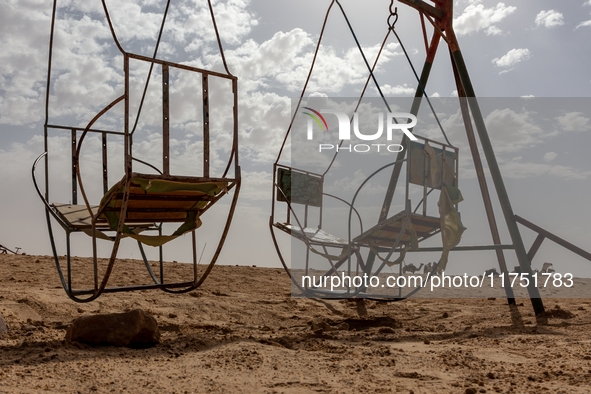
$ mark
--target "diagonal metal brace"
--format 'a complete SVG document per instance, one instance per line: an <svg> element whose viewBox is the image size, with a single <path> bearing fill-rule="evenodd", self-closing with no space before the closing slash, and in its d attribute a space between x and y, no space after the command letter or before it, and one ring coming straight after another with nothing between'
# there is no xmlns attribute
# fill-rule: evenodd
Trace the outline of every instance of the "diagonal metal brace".
<svg viewBox="0 0 591 394"><path fill-rule="evenodd" d="M400 2L418 10L419 11L424 13L432 17L437 20L441 20L444 15L443 11L423 1L419 0L399 0Z"/></svg>

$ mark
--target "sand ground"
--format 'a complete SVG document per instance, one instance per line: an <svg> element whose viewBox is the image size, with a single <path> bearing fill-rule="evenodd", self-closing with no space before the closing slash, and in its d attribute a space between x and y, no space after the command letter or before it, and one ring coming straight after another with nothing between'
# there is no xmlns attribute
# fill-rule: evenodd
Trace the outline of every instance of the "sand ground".
<svg viewBox="0 0 591 394"><path fill-rule="evenodd" d="M416 299L395 303L314 300L291 298L289 279L282 269L218 265L201 288L187 294L171 295L160 291L108 294L89 304L77 304L69 300L60 285L51 257L0 255L0 311L10 331L0 342L0 393L117 393L121 392L138 393L416 393L591 393L591 299L546 299L545 305L552 313L546 323L535 320L529 299L517 299L517 306L509 307L505 299ZM121 312L141 307L155 316L162 332L162 343L150 349L104 347L92 348L84 345L65 343L65 328L73 319L86 314ZM132 260L120 260L113 278L137 283L145 278L143 263ZM174 275L187 268L184 264L167 263ZM90 266L89 259L74 259L81 268Z"/></svg>

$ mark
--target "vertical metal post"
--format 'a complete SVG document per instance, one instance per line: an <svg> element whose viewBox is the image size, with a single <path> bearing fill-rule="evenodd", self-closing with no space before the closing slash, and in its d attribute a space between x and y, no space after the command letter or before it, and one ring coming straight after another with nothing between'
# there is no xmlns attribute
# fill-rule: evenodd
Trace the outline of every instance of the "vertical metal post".
<svg viewBox="0 0 591 394"><path fill-rule="evenodd" d="M70 237L71 233L68 231L66 231L66 235L67 259L67 275L68 291L72 291L71 270L71 258L70 241Z"/></svg>
<svg viewBox="0 0 591 394"><path fill-rule="evenodd" d="M194 277L193 282L197 282L198 280L198 271L197 262L196 241L196 237L195 230L193 230L192 233L192 244L193 264L193 271Z"/></svg>
<svg viewBox="0 0 591 394"><path fill-rule="evenodd" d="M103 184L104 194L107 194L108 190L108 180L107 159L107 135L104 131L102 134L102 155L103 177Z"/></svg>
<svg viewBox="0 0 591 394"><path fill-rule="evenodd" d="M324 192L323 188L324 186L324 174L323 174L320 179L320 186L321 188L320 192L320 196L321 202L320 200L319 215L319 223L318 228L321 229L323 224L323 208L324 204L323 200Z"/></svg>
<svg viewBox="0 0 591 394"><path fill-rule="evenodd" d="M72 128L71 133L71 140L72 144L71 148L72 156L72 204L77 206L77 162L76 158L77 142L77 137L76 130Z"/></svg>
<svg viewBox="0 0 591 394"><path fill-rule="evenodd" d="M238 80L235 76L232 80L232 89L234 96L233 115L234 121L233 138L234 154L235 169L236 173L234 177L239 178L240 168L239 169L238 148L238 88Z"/></svg>
<svg viewBox="0 0 591 394"><path fill-rule="evenodd" d="M202 86L203 108L203 142L204 146L203 155L203 177L209 177L210 144L209 121L209 102L208 75L204 73L202 76Z"/></svg>
<svg viewBox="0 0 591 394"><path fill-rule="evenodd" d="M159 248L159 259L160 279L160 283L164 285L164 276L163 257L163 249L161 245ZM159 226L158 230L159 236L162 236L162 222Z"/></svg>
<svg viewBox="0 0 591 394"><path fill-rule="evenodd" d="M426 216L427 212L427 194L428 196L427 189L428 176L427 169L431 167L430 166L428 167L427 159L427 155L423 153L423 171L424 169L423 178L423 203L422 201L423 207L423 216ZM407 162L407 166L408 166L410 171L411 162L410 152L409 154L409 161ZM407 181L407 188L409 183Z"/></svg>
<svg viewBox="0 0 591 394"><path fill-rule="evenodd" d="M125 89L125 97L124 101L125 105L124 124L124 142L125 160L125 164L126 176L130 177L132 170L131 145L131 139L129 127L129 58L127 54L124 55Z"/></svg>
<svg viewBox="0 0 591 394"><path fill-rule="evenodd" d="M456 40L453 36L454 44L457 49L452 51L452 58L454 63L457 68L459 76L466 94L474 121L489 168L505 219L516 253L522 273L526 273L531 277L532 274L531 267L517 224L513 217L513 211L510 202L485 124L481 111L475 97L475 95L464 60ZM539 315L544 312L544 306L539 291L534 282L530 280L528 291L535 314ZM450 32L448 30L448 40L450 36Z"/></svg>
<svg viewBox="0 0 591 394"><path fill-rule="evenodd" d="M487 183L473 128L466 97L466 93L463 86L456 66L452 57L452 65L458 93L462 115L471 152L486 212L494 245L500 245L501 241ZM500 270L508 284L509 277L503 250L497 249L496 252ZM509 304L515 304L515 298L511 286L506 286L505 291Z"/></svg>
<svg viewBox="0 0 591 394"><path fill-rule="evenodd" d="M165 63L162 67L162 76L163 98L163 175L170 175L169 154L169 86L169 67Z"/></svg>

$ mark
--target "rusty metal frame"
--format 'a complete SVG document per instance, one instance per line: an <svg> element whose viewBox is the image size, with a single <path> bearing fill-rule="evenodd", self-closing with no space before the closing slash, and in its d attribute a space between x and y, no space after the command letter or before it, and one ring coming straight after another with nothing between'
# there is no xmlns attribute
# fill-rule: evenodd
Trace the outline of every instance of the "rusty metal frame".
<svg viewBox="0 0 591 394"><path fill-rule="evenodd" d="M488 189L472 128L470 114L474 120L495 188L497 195L499 199L516 254L523 272L531 274L531 267L530 260L526 254L522 239L516 224L508 195L505 188L495 155L475 95L453 28L453 0L433 0L429 2L418 0L399 0L400 2L416 9L423 15L423 13L434 28L434 38L443 38L448 45L465 126L470 144L470 148L475 165L491 233L495 247L500 245L500 240ZM528 291L535 314L540 315L545 311L538 289L531 282ZM502 250L500 247L496 249L497 256L502 273L506 275L507 269ZM515 302L511 288L505 288L509 303ZM421 83L425 86L428 76L428 72L425 79L421 75ZM393 173L393 178L397 178L396 169ZM386 200L384 206L389 205ZM465 97L471 98L467 101Z"/></svg>
<svg viewBox="0 0 591 394"><path fill-rule="evenodd" d="M236 207L241 182L240 169L238 158L238 101L237 77L230 73L227 66L211 2L207 0L226 74L157 59L157 52L170 2L168 0L153 58L125 52L115 33L105 1L102 0L105 16L115 44L123 55L124 93L113 101L102 110L83 128L49 124L49 102L54 33L56 16L57 0L53 0L47 80L44 133L44 153L39 156L33 165L32 174L35 187L45 206L46 216L51 244L59 276L67 295L73 300L79 302L90 302L104 293L158 288L173 293L187 292L199 287L211 271L224 245ZM207 81L210 76L230 80L232 84L233 103L232 118L233 116L232 146L227 165L222 177L211 179L228 182L228 192L234 188L233 195L225 225L214 253L206 269L198 277L195 230L192 232L193 280L176 283L165 283L162 259L162 247L160 247L160 281L154 275L140 243L140 252L154 284L122 287L106 287L115 262L122 235L129 199L131 179L134 175L132 162L136 161L155 169L163 179L178 181L190 179L198 181L209 180L209 106ZM55 212L50 203L49 188L49 151L48 147L49 133L51 129L71 130L72 168L72 203L76 204L80 193L92 220L92 229L94 288L85 290L74 290L72 286L70 254L70 235L81 230L70 226ZM103 189L106 194L108 187L107 144L108 134L123 136L124 142L124 158L125 182L118 228L112 238L113 246L106 270L100 282L98 272L97 235L97 223L103 211L93 213L85 191L80 168L81 148L87 133L101 133L102 149ZM203 92L204 132L204 167L203 177L178 177L170 174L169 121L169 83L168 72L170 68L183 70L201 74L204 82ZM163 79L163 160L162 171L151 164L132 157L132 142L154 64L161 67ZM133 129L130 130L129 87L129 59L142 61L150 63L150 70ZM98 130L91 127L99 118L121 101L124 105L124 131ZM51 222L52 217L66 232L67 264L67 275L64 275L57 252ZM36 168L43 158L45 166L45 192L41 191L36 179ZM206 211L227 192L222 192L212 200L201 213ZM158 225L148 229L162 233L162 226ZM233 176L228 175L233 163ZM86 298L80 298L81 295L90 295Z"/></svg>
<svg viewBox="0 0 591 394"><path fill-rule="evenodd" d="M448 45L453 70L459 97L461 110L477 175L494 245L482 245L455 247L453 251L470 250L495 250L501 271L504 275L508 275L503 250L515 250L522 272L531 274L531 261L544 239L547 238L591 261L591 254L575 246L547 231L538 227L514 214L510 202L493 149L458 42L453 29L453 0L399 0L399 2L418 11L427 53L420 78L416 76L419 83L410 113L416 116L420 105L438 47L439 42L442 38ZM509 246L501 242L483 166L472 125L473 119L495 189L512 242ZM387 217L406 154L405 149L396 156L398 164L394 166L378 222L384 221ZM531 281L527 289L536 316L544 313L544 306L538 290ZM517 225L518 222L537 232L538 236L527 253ZM333 0L328 8L308 77L301 94L298 108L302 100L313 68L328 16L334 3L340 6L338 0ZM273 202L271 217L269 222L274 243L284 267L289 272L281 254L273 229L275 207ZM392 9L394 0L391 0L388 34L392 32L399 38L394 30L397 17L396 11ZM430 43L427 42L425 23L426 18L433 28L433 35ZM370 272L376 256L372 251L365 262ZM293 117L275 165L279 161L294 120ZM506 287L506 294L510 304L516 302L511 288ZM439 251L443 248L419 248L419 251ZM409 142L407 137L403 136L401 145L407 148ZM390 20L394 15L396 18L392 24ZM274 172L273 185L276 180Z"/></svg>

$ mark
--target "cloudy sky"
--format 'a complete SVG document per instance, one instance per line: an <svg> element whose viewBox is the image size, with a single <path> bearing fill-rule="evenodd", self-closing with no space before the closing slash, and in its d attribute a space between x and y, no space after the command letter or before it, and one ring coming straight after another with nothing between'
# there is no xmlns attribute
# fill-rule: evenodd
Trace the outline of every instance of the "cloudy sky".
<svg viewBox="0 0 591 394"><path fill-rule="evenodd" d="M587 204L591 171L588 149L591 130L589 96L591 77L589 42L591 35L591 0L506 0L455 0L455 28L477 96L496 98L483 105L503 175L510 194L515 212L583 247L589 244L591 213ZM243 189L236 216L221 263L279 266L268 231L272 165L290 120L291 98L299 96L309 69L329 0L218 0L213 3L229 69L239 80L240 156L243 174ZM43 0L1 0L0 13L0 244L11 248L17 246L30 254L51 254L41 204L34 190L29 172L34 159L43 152L44 101L52 1ZM49 123L83 127L101 109L123 92L122 58L111 38L100 1L58 0ZM360 93L368 73L341 14L333 9L306 96L355 97ZM204 0L173 0L159 50L159 58L219 71L224 70ZM200 83L181 72L172 78L173 171L189 174L199 170L199 131L201 122L198 104ZM162 0L108 1L108 6L121 44L130 52L152 56L165 4ZM341 1L371 63L387 31L388 0L357 1ZM388 41L375 74L385 94L391 97L413 96L416 82L397 42ZM212 167L219 172L228 153L228 84L212 82ZM134 153L145 160L158 162L158 84L152 84L140 121ZM54 133L50 142L52 154L52 202L68 202L67 134ZM425 53L417 12L400 4L397 29L419 70ZM454 97L455 91L447 50L442 44L426 92L433 97ZM99 141L89 137L82 166L93 202L100 200ZM562 264L560 270L586 274L584 262L545 243L540 258ZM473 204L475 214L463 213L467 227L475 230L467 241L491 243L477 203ZM146 65L131 62L133 114L147 74ZM120 141L110 142L111 184L121 176ZM555 98L541 107L532 108L516 103L504 105L505 98ZM95 126L121 130L121 110L115 108ZM458 113L441 109L442 119L463 149L461 131L453 132ZM468 197L480 198L471 185L470 163L462 162ZM80 235L73 252L79 256L90 255L90 243ZM190 256L177 247L166 259L184 261ZM204 218L205 227L219 229L219 216ZM213 251L213 240L201 234L200 246L209 241L204 256ZM523 229L527 247L536 236ZM378 91L371 85L366 95L376 97ZM123 249L124 256L133 256L132 246ZM361 179L369 174L357 174L350 179ZM155 69L154 80L159 82L159 71ZM495 266L493 255L487 265ZM470 272L470 266L457 269ZM538 112L551 106L547 113Z"/></svg>

